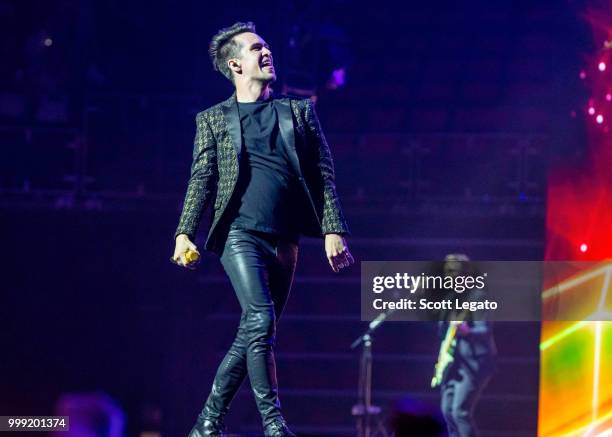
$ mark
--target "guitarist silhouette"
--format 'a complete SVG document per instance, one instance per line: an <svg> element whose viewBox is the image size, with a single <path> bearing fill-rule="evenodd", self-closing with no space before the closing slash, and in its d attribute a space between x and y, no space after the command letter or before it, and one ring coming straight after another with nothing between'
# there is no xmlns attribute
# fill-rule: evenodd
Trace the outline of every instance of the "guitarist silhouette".
<svg viewBox="0 0 612 437"><path fill-rule="evenodd" d="M488 382L495 368L496 347L494 341L491 323L483 320L471 320L466 312L457 313L452 311L448 311L440 317L439 329L442 340L439 354L432 381L432 387L441 386L441 408L447 425L449 437L471 437L479 435L472 417L473 410L483 389ZM468 256L463 254L448 254L444 261L444 275L472 274Z"/></svg>

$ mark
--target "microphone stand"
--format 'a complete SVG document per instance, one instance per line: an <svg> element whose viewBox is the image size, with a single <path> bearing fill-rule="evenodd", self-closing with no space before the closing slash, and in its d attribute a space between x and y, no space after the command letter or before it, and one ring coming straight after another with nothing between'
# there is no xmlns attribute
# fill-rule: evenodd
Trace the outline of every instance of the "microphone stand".
<svg viewBox="0 0 612 437"><path fill-rule="evenodd" d="M371 420L373 417L378 418L377 427L383 437L388 437L388 433L381 422L380 418L381 408L371 404L372 388L372 349L373 339L372 334L385 320L394 310L390 310L381 314L370 323L366 332L356 339L351 345L351 349L356 349L359 345L363 345L360 360L360 366L358 386L358 403L353 406L351 411L352 415L356 417L358 437L374 437L380 434L377 432L372 433L372 427Z"/></svg>

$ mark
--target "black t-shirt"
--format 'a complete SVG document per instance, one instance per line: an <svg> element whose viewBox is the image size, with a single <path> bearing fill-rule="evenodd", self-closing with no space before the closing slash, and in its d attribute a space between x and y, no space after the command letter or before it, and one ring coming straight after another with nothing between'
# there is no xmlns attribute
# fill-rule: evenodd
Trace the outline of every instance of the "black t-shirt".
<svg viewBox="0 0 612 437"><path fill-rule="evenodd" d="M303 190L291 166L285 145L279 131L278 117L273 98L265 101L238 103L244 148L237 187L236 201L231 227L259 231L281 236L291 240L297 241L300 230L299 218L303 211Z"/></svg>

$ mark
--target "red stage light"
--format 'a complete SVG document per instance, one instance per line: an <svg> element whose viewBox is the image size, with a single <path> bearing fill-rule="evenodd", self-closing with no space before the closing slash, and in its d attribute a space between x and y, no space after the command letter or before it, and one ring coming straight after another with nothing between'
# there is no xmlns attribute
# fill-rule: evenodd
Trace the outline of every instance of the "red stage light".
<svg viewBox="0 0 612 437"><path fill-rule="evenodd" d="M604 71L606 70L606 66L605 61L604 63L603 61L599 63L598 66L599 71L603 72Z"/></svg>
<svg viewBox="0 0 612 437"><path fill-rule="evenodd" d="M590 107L588 108L588 112L590 115L594 115L595 113L595 109L594 107Z"/></svg>
<svg viewBox="0 0 612 437"><path fill-rule="evenodd" d="M588 248L587 244L583 243L580 246L580 251L584 253L588 250Z"/></svg>
<svg viewBox="0 0 612 437"><path fill-rule="evenodd" d="M599 114L598 116L597 114L596 121L598 124L602 124L604 120L604 119L603 115Z"/></svg>

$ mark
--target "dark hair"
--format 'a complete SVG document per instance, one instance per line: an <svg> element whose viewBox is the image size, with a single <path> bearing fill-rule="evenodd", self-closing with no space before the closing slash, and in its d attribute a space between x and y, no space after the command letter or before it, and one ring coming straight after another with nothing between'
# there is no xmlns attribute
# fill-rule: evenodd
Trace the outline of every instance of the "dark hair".
<svg viewBox="0 0 612 437"><path fill-rule="evenodd" d="M241 48L240 44L233 39L238 34L249 32L256 33L255 23L251 22L237 22L229 27L223 28L216 33L209 44L209 55L213 64L214 69L221 72L228 79L233 82L233 78L232 73L227 64L227 60L238 55Z"/></svg>

